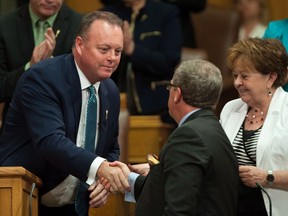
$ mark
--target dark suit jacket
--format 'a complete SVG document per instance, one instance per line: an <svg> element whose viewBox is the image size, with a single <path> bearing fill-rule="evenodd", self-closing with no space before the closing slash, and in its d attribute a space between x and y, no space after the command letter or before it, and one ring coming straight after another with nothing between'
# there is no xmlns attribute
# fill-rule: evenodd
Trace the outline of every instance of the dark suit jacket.
<svg viewBox="0 0 288 216"><path fill-rule="evenodd" d="M111 79L102 80L99 88L100 106L100 111L99 138L95 154L75 146L80 117L82 99L80 83L73 56L69 54L45 60L33 66L23 74L19 80L7 115L7 120L0 141L0 166L22 166L24 167L42 179L44 184L40 191L43 193L49 191L61 182L69 173L84 181L86 180L88 171L92 162L98 155L103 157L110 161L118 160L119 152L119 147L117 139L118 135L118 119L120 107L120 100L118 88ZM108 114L106 119L106 110L108 110Z"/></svg>
<svg viewBox="0 0 288 216"><path fill-rule="evenodd" d="M236 214L237 195L238 185L238 164L231 145L218 120L210 110L201 110L194 113L179 127L173 131L168 140L161 151L158 165L151 166L149 175L147 177L139 176L136 181L135 186L135 196L137 200L136 213L137 216L183 215L192 216L232 216Z"/></svg>
<svg viewBox="0 0 288 216"><path fill-rule="evenodd" d="M147 0L145 6L140 10L135 23L134 35L135 49L132 55L126 58L122 56L121 63L117 70L111 77L115 80L121 91L125 91L127 75L127 69L124 61L126 60L131 63L135 74L135 80L136 90L133 88L138 94L142 110L142 114L157 114L167 108L167 104L169 92L166 90L164 85L153 88L153 83L165 80L171 80L175 68L180 61L181 49L182 45L181 28L179 18L179 13L177 7L169 4L156 2L152 0ZM132 9L129 7L125 7L121 0L120 3L107 6L103 10L112 12L116 14L121 18L128 21L130 24L131 19ZM128 97L132 97L130 93Z"/></svg>
<svg viewBox="0 0 288 216"><path fill-rule="evenodd" d="M0 18L0 102L5 102L5 105L2 119L5 120L6 113L18 80L24 71L25 64L30 61L34 47L34 39L31 20L29 14L28 5L24 5L13 12ZM56 45L53 55L54 56L71 52L72 45L81 20L81 15L73 11L64 5L63 5L58 14L53 27L54 32L61 29L61 32L57 38Z"/></svg>

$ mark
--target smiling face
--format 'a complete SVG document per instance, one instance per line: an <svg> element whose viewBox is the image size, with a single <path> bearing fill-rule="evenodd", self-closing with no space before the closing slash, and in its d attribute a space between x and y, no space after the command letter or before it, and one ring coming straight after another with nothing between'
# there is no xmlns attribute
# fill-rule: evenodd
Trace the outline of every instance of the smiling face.
<svg viewBox="0 0 288 216"><path fill-rule="evenodd" d="M30 0L30 5L33 11L36 15L42 19L46 19L53 15L59 11L63 3L63 0Z"/></svg>
<svg viewBox="0 0 288 216"><path fill-rule="evenodd" d="M233 68L234 85L238 92L241 99L251 107L257 106L257 105L262 103L263 101L267 99L267 97L269 90L271 90L273 84L277 76L276 74L272 72L268 74L263 74L257 71L252 65L248 66L241 61L239 59L235 61L234 70Z"/></svg>
<svg viewBox="0 0 288 216"><path fill-rule="evenodd" d="M94 83L110 77L116 69L119 64L123 47L123 32L120 26L113 25L101 20L96 20L91 26L85 38L78 36L75 42L74 56L77 63L87 78L91 83Z"/></svg>

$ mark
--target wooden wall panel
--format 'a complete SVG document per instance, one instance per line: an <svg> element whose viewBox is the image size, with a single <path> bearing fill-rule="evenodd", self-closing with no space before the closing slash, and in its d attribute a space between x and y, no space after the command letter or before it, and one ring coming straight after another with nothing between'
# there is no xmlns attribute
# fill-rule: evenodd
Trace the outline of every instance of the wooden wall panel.
<svg viewBox="0 0 288 216"><path fill-rule="evenodd" d="M269 14L270 20L276 20L281 19L288 18L288 1L286 0L266 0L268 1L267 3Z"/></svg>
<svg viewBox="0 0 288 216"><path fill-rule="evenodd" d="M234 0L207 0L208 4L209 4L225 8L232 8L233 6L233 4Z"/></svg>
<svg viewBox="0 0 288 216"><path fill-rule="evenodd" d="M82 1L76 0L64 0L65 3L72 8L78 12L83 14L95 10L99 9L102 5L102 3L98 0L80 0Z"/></svg>

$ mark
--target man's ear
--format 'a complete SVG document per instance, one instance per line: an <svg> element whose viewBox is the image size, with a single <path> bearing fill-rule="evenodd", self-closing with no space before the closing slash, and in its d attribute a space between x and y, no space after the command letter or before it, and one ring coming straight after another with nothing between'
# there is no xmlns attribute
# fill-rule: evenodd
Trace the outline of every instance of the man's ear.
<svg viewBox="0 0 288 216"><path fill-rule="evenodd" d="M84 45L83 39L79 36L77 38L76 36L75 43L75 48L80 55L82 54L82 49Z"/></svg>
<svg viewBox="0 0 288 216"><path fill-rule="evenodd" d="M174 88L175 93L174 91L173 99L174 103L179 103L181 100L182 96L182 92L180 88L178 86L175 90Z"/></svg>

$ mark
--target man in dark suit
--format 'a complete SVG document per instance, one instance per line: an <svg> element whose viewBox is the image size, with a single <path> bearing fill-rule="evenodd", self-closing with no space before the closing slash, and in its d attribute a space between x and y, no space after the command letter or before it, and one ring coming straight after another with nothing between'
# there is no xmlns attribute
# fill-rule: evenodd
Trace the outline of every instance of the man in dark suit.
<svg viewBox="0 0 288 216"><path fill-rule="evenodd" d="M95 11L84 16L75 40L72 54L67 54L41 61L28 69L19 80L10 105L0 142L0 166L22 166L42 179L43 185L40 189L41 202L40 209L40 215L76 215L74 206L76 186L80 180L90 185L89 191L96 189L99 193L90 193L90 206L97 207L105 204L109 192L105 190L102 185L94 182L102 177L108 180L114 192L123 192L130 188L126 177L119 168L111 167L106 160L111 161L117 160L119 156L118 133L118 120L120 105L120 98L118 89L114 82L109 78L119 64L123 45L123 37L122 20L113 14ZM97 128L93 131L96 136L92 144L95 149L92 153L85 149L87 145L85 135L89 128L85 126L92 120L97 121ZM89 99L88 87L96 90L95 99L98 105L93 111L96 116L88 118L87 110ZM81 212L81 215L87 215L87 212Z"/></svg>
<svg viewBox="0 0 288 216"><path fill-rule="evenodd" d="M71 52L72 45L82 16L61 3L63 3L63 0L44 1L42 0L31 0L29 4L24 5L13 12L0 18L0 102L5 102L4 110L2 116L2 122L4 123L9 105L17 82L20 76L32 65L40 61L41 60L62 54ZM47 27L48 27L46 36L41 44L36 44L36 35L38 19L44 21L48 21ZM55 39L55 35L58 30L58 35Z"/></svg>
<svg viewBox="0 0 288 216"><path fill-rule="evenodd" d="M205 216L209 215L218 216L232 216L236 214L238 179L238 167L236 158L231 145L217 118L212 111L215 107L218 101L222 87L222 78L219 69L209 62L201 60L189 60L180 64L167 88L170 93L168 104L170 114L178 124L178 128L175 129L161 151L159 157L149 157L150 167L150 171L147 177L141 175L137 177L134 172L129 175L129 180L131 184L135 183L134 192L137 201L136 212L137 216L183 215L192 216ZM132 170L142 173L148 164L132 165ZM125 166L120 163L120 167L125 171ZM128 201L129 195L125 194ZM130 172L126 169L126 173Z"/></svg>

